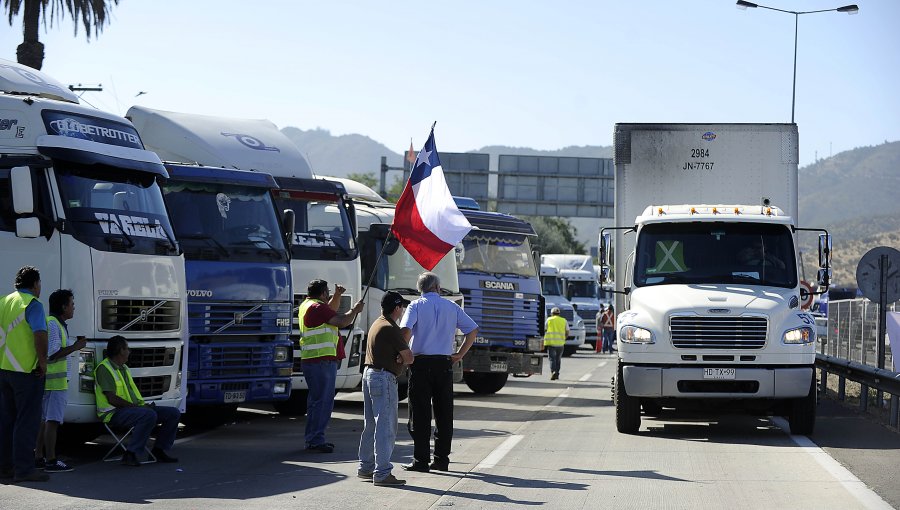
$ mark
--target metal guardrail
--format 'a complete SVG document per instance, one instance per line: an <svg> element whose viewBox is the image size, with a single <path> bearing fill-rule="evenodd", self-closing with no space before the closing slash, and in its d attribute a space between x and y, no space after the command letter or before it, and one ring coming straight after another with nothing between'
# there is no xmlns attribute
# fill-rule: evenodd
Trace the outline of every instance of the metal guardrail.
<svg viewBox="0 0 900 510"><path fill-rule="evenodd" d="M857 382L861 385L859 406L861 411L866 411L869 404L869 388L877 389L876 400L881 406L882 394L890 394L889 422L892 427L897 427L900 422L900 373L865 365L849 360L821 354L816 355L816 365L821 371L821 376L819 390L822 395L827 389L827 380L828 374L834 374L838 376L838 400L844 400L846 379Z"/></svg>

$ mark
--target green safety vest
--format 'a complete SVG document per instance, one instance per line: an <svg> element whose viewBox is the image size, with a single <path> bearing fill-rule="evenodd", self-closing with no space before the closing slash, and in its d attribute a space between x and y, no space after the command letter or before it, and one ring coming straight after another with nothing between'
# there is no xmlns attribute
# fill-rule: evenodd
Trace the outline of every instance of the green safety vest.
<svg viewBox="0 0 900 510"><path fill-rule="evenodd" d="M304 317L311 306L317 303L328 307L327 304L317 299L307 298L301 305L298 312L301 335L300 343L301 355L302 360L322 357L327 356L337 356L337 347L340 337L338 328L326 323L311 329L305 325Z"/></svg>
<svg viewBox="0 0 900 510"><path fill-rule="evenodd" d="M4 297L0 303L0 369L17 372L31 373L37 366L38 357L34 343L34 334L26 319L26 308L36 297L27 293L16 291Z"/></svg>
<svg viewBox="0 0 900 510"><path fill-rule="evenodd" d="M67 363L66 356L52 363L48 363L46 374L45 390L67 390L68 386L67 381ZM67 332L63 324L55 317L51 315L48 318L48 324L55 323L59 329L61 336L61 350L67 346Z"/></svg>
<svg viewBox="0 0 900 510"><path fill-rule="evenodd" d="M544 346L561 346L565 345L566 337L566 332L567 322L565 318L557 315L547 319L546 326L546 331L544 337Z"/></svg>
<svg viewBox="0 0 900 510"><path fill-rule="evenodd" d="M671 240L673 241L657 241L655 249L656 266L648 271L648 273L673 273L684 272L689 269L684 262L683 243L679 241Z"/></svg>
<svg viewBox="0 0 900 510"><path fill-rule="evenodd" d="M97 382L97 374L101 369L108 370L112 375L115 381L116 387L115 394L119 397L131 403L142 405L144 402L129 370L125 366L125 372L127 376L127 380L123 379L120 373L112 365L109 358L105 358L97 367L94 372L94 390L96 402L97 414L104 423L108 423L111 419L116 407L110 404L106 396ZM132 401L131 396L132 392L137 397L137 402ZM131 387L131 393L127 388Z"/></svg>

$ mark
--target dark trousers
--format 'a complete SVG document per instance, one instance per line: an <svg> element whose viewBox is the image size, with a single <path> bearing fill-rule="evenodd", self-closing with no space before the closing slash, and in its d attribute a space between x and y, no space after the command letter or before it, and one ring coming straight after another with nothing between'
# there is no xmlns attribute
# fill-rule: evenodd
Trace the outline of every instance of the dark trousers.
<svg viewBox="0 0 900 510"><path fill-rule="evenodd" d="M40 424L43 394L45 382L44 377L39 377L32 373L28 373L0 370L0 468L7 469L14 467L14 476L19 477L27 476L35 469L34 450Z"/></svg>
<svg viewBox="0 0 900 510"><path fill-rule="evenodd" d="M408 387L409 412L408 429L414 443L414 462L428 464L431 456L430 440L431 436L432 408L434 413L435 429L434 436L435 440L434 453L434 461L449 461L453 429L453 379L452 364L449 357L427 357L417 356L410 368Z"/></svg>

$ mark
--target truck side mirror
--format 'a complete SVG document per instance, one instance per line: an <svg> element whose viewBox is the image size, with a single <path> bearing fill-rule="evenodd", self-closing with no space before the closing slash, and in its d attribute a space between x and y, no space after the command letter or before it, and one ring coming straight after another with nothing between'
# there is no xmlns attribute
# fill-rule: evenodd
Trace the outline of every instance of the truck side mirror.
<svg viewBox="0 0 900 510"><path fill-rule="evenodd" d="M294 235L296 220L295 212L291 209L286 209L283 211L282 222L282 226L287 246L289 247L294 243L292 243Z"/></svg>
<svg viewBox="0 0 900 510"><path fill-rule="evenodd" d="M28 218L20 218L16 220L16 236L22 238L36 238L40 236L40 220L35 217L30 217Z"/></svg>
<svg viewBox="0 0 900 510"><path fill-rule="evenodd" d="M372 238L381 240L385 242L384 248L384 253L389 256L395 254L399 248L400 244L398 239L391 234L391 225L379 223L374 223L369 226L369 233Z"/></svg>
<svg viewBox="0 0 900 510"><path fill-rule="evenodd" d="M15 214L30 214L34 213L34 205L31 169L26 166L20 166L18 167L13 167L10 172L11 187L14 210Z"/></svg>
<svg viewBox="0 0 900 510"><path fill-rule="evenodd" d="M819 234L818 252L819 258L819 268L830 268L832 249L832 240L830 234Z"/></svg>
<svg viewBox="0 0 900 510"><path fill-rule="evenodd" d="M599 240L598 252L599 254L599 259L601 267L609 267L611 240L611 235L607 232L601 232Z"/></svg>
<svg viewBox="0 0 900 510"><path fill-rule="evenodd" d="M602 265L600 271L601 284L602 283L609 283L610 279L610 267L607 265Z"/></svg>
<svg viewBox="0 0 900 510"><path fill-rule="evenodd" d="M822 268L818 270L817 277L817 281L818 285L826 288L830 285L830 281L832 276L832 270L829 268Z"/></svg>

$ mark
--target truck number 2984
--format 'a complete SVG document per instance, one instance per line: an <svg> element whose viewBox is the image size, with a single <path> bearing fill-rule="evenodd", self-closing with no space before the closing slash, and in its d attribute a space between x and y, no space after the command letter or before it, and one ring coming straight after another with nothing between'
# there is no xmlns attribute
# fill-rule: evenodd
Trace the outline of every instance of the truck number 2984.
<svg viewBox="0 0 900 510"><path fill-rule="evenodd" d="M699 148L692 148L691 151L691 158L707 158L710 154L709 149Z"/></svg>

